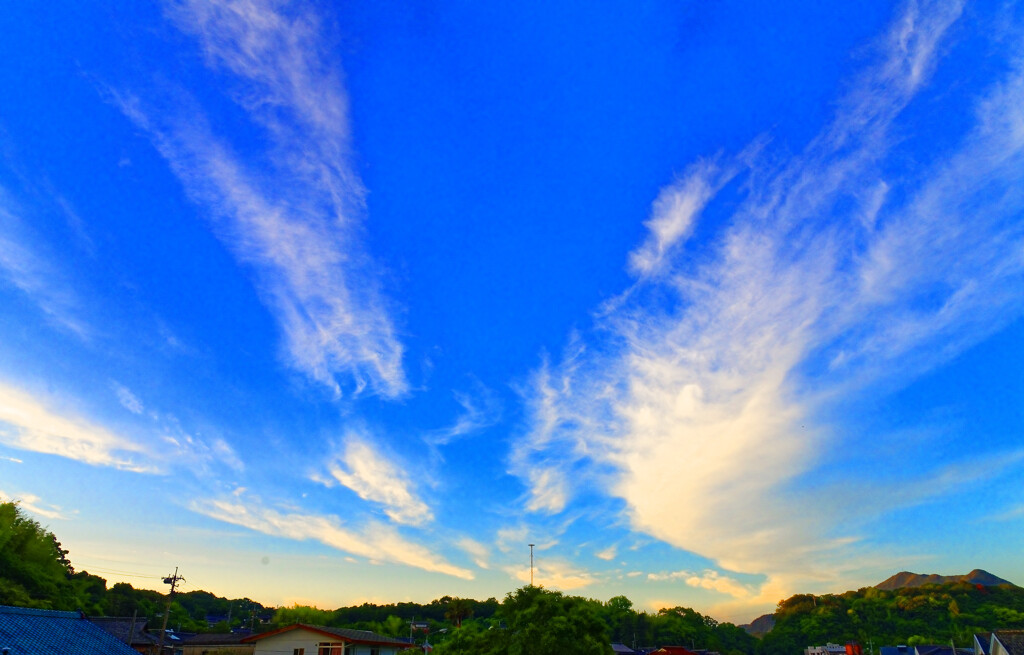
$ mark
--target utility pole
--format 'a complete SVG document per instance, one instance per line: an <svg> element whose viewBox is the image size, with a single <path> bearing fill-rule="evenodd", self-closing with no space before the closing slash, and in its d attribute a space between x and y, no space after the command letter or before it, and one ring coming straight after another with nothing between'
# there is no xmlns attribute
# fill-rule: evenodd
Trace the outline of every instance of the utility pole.
<svg viewBox="0 0 1024 655"><path fill-rule="evenodd" d="M138 612L137 608L133 612L132 621L128 641L126 642L129 647L131 647L131 645L134 640L135 630Z"/></svg>
<svg viewBox="0 0 1024 655"><path fill-rule="evenodd" d="M534 584L534 548L535 544L529 544L530 550L530 582L531 588Z"/></svg>
<svg viewBox="0 0 1024 655"><path fill-rule="evenodd" d="M158 655L163 655L163 650L164 646L169 615L171 605L177 584L186 580L183 577L178 575L178 567L176 567L174 574L164 578L163 582L171 586L165 610L162 630L161 631L158 650Z"/></svg>

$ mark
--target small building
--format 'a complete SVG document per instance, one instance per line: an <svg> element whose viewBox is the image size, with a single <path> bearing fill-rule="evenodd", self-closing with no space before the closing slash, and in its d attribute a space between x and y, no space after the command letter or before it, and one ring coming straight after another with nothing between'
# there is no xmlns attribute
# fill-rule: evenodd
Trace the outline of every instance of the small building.
<svg viewBox="0 0 1024 655"><path fill-rule="evenodd" d="M139 655L136 651L119 639L92 622L81 612L58 611L4 606L0 606L0 650L7 651L11 655Z"/></svg>
<svg viewBox="0 0 1024 655"><path fill-rule="evenodd" d="M254 644L254 655L395 655L399 650L411 646L408 641L385 636L368 631L301 624L294 624L268 633L250 635L240 641L245 644Z"/></svg>
<svg viewBox="0 0 1024 655"><path fill-rule="evenodd" d="M628 655L633 655L636 651L621 643L612 643L611 645L613 652L617 654Z"/></svg>
<svg viewBox="0 0 1024 655"><path fill-rule="evenodd" d="M804 655L847 655L847 650L846 646L829 642L824 646L809 646L804 651Z"/></svg>

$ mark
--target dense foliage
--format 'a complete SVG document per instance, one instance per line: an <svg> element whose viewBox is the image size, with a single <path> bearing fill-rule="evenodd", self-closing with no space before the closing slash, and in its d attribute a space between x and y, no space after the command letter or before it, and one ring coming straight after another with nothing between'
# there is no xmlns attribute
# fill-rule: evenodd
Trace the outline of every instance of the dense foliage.
<svg viewBox="0 0 1024 655"><path fill-rule="evenodd" d="M606 602L563 594L537 587L527 586L507 595L495 615L488 619L475 618L464 622L463 626L433 640L439 655L467 655L474 653L513 655L520 653L606 653L610 643L619 642L634 646L668 645L673 644L718 651L727 655L738 655L757 652L757 640L732 624L720 623L689 608L679 607L662 609L656 614L637 612L626 596L617 596Z"/></svg>
<svg viewBox="0 0 1024 655"><path fill-rule="evenodd" d="M952 640L959 646L970 647L973 633L1002 629L1024 628L1024 589L1012 585L982 586L962 582L885 591L871 587L834 595L815 596L800 594L780 602L775 613L776 625L764 638L762 644L763 655L791 655L810 645L837 642L857 641L865 647L902 644L915 645L924 643L947 644Z"/></svg>
<svg viewBox="0 0 1024 655"><path fill-rule="evenodd" d="M84 572L76 573L66 557L67 553L53 534L25 515L15 503L0 503L0 604L49 609L82 609L96 613L102 612L101 602L106 590L106 580Z"/></svg>

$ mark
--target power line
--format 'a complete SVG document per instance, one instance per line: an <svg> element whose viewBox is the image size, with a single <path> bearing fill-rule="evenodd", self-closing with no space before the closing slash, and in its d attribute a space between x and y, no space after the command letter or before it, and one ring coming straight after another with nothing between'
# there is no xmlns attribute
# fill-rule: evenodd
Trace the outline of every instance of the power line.
<svg viewBox="0 0 1024 655"><path fill-rule="evenodd" d="M123 576L140 578L159 579L163 578L165 576L138 573L118 570L101 567L92 567L86 566L81 568L83 571L98 571L102 573L121 575Z"/></svg>

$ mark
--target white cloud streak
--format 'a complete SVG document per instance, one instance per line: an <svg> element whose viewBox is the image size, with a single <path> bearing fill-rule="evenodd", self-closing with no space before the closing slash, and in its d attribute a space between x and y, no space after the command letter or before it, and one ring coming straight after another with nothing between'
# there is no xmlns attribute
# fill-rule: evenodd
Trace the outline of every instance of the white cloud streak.
<svg viewBox="0 0 1024 655"><path fill-rule="evenodd" d="M41 517L53 520L65 520L67 517L59 506L51 505L42 501L40 497L34 494L25 493L10 495L0 489L0 502L16 502L24 509L31 513Z"/></svg>
<svg viewBox="0 0 1024 655"><path fill-rule="evenodd" d="M79 417L58 412L48 407L26 392L0 382L0 442L12 447L35 452L53 454L96 466L104 466L136 472L158 472L157 468L151 463L149 450L140 444Z"/></svg>
<svg viewBox="0 0 1024 655"><path fill-rule="evenodd" d="M429 507L410 490L408 481L411 477L407 468L397 466L387 457L375 449L369 441L355 434L349 434L345 441L339 454L328 468L331 476L341 484L358 494L360 498L383 505L387 516L397 523L413 525L421 525L432 520L433 515Z"/></svg>
<svg viewBox="0 0 1024 655"><path fill-rule="evenodd" d="M480 542L468 537L464 537L455 544L472 557L475 564L482 569L489 569L489 559L490 553L488 548Z"/></svg>
<svg viewBox="0 0 1024 655"><path fill-rule="evenodd" d="M129 437L121 430L111 429L66 408L72 403L65 399L51 397L44 400L12 384L0 381L0 443L23 450L59 456L95 466L108 467L140 473L163 474L176 467L205 473L225 465L236 471L244 470L244 464L229 444L222 438L205 439L184 431L173 418L160 421L161 425L144 427L133 431L133 436ZM22 462L13 458L4 458L14 462Z"/></svg>
<svg viewBox="0 0 1024 655"><path fill-rule="evenodd" d="M988 88L975 107L975 123L954 151L925 167L921 180L883 180L880 165L897 141L898 118L929 78L942 39L961 11L960 3L909 3L879 45L879 60L852 83L831 124L787 165L765 170L753 160L746 200L729 220L710 258L694 263L677 255L700 210L714 200L716 167L702 162L660 196L648 225L651 235L630 257L639 281L599 320L604 340L575 337L561 364L541 366L528 399L532 417L530 433L511 452L511 468L529 487L528 510L559 513L579 489L604 478L608 493L624 500L632 527L676 546L709 557L729 571L769 574L759 593L743 596L750 603L774 603L796 584L847 569L837 564L854 540L828 535L841 521L798 490L798 483L821 459L827 437L812 421L819 406L870 385L900 385L985 338L1024 312L1024 236L1019 218L1024 202L1024 68L1018 52L1006 77ZM697 585L739 595L727 578L691 575Z"/></svg>
<svg viewBox="0 0 1024 655"><path fill-rule="evenodd" d="M325 57L316 17L305 9L268 1L206 2L169 3L168 15L185 31L196 35L211 67L230 73L235 99L270 137L264 170L257 167L253 156L244 163L207 123L201 111L180 94L164 106L148 106L131 94L112 92L116 104L135 124L148 133L193 200L210 213L216 232L240 261L254 269L263 300L282 327L288 363L340 395L339 376L351 376L357 393L368 385L386 396L398 396L408 389L402 365L403 351L370 260L362 251L359 237L364 189L350 165L347 101L337 64Z"/></svg>
<svg viewBox="0 0 1024 655"><path fill-rule="evenodd" d="M193 501L191 510L215 519L273 536L299 540L313 539L338 550L375 561L384 561L409 566L468 580L475 578L471 571L451 564L422 546L403 538L394 527L378 522L371 522L356 528L345 526L337 517L293 512L283 512L262 506L257 498L227 498Z"/></svg>

